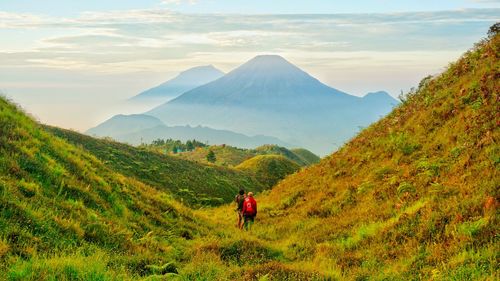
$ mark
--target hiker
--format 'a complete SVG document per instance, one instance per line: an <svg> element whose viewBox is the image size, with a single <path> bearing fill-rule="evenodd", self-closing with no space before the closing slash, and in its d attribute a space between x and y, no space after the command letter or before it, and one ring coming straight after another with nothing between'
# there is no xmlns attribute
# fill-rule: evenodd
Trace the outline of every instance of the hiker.
<svg viewBox="0 0 500 281"><path fill-rule="evenodd" d="M238 218L237 227L240 229L242 229L243 225L243 215L242 211L243 207L243 203L246 197L245 192L243 189L240 189L239 194L236 195L235 200L237 207L236 211L238 214Z"/></svg>
<svg viewBox="0 0 500 281"><path fill-rule="evenodd" d="M253 193L249 192L247 197L245 198L242 211L244 220L244 226L245 230L250 230L254 222L254 220L257 214L257 204L254 198L253 197Z"/></svg>

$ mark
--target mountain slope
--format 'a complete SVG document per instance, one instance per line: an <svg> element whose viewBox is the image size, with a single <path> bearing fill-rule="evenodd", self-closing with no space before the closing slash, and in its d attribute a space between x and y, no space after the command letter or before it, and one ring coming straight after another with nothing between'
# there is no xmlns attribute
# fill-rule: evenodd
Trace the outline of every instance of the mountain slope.
<svg viewBox="0 0 500 281"><path fill-rule="evenodd" d="M175 99L155 108L147 113L173 125L202 125L214 128L225 129L252 135L259 134L269 134L285 141L308 149L316 153L325 154L331 151L333 142L339 145L350 137L357 131L359 126L366 126L388 112L397 102L393 99L389 101L382 95L374 95L366 99L353 96L327 86L279 56L258 56L217 80L187 92Z"/></svg>
<svg viewBox="0 0 500 281"><path fill-rule="evenodd" d="M93 138L75 132L54 127L45 127L48 131L72 144L82 147L108 165L115 171L127 176L135 178L156 188L174 195L174 197L188 204L195 205L214 205L231 202L240 187L258 192L263 190L264 186L251 177L233 170L221 167L204 165L138 148L117 142Z"/></svg>
<svg viewBox="0 0 500 281"><path fill-rule="evenodd" d="M136 279L155 274L154 268L176 260L179 256L176 252L183 252L188 240L207 233L207 225L193 215L189 209L183 206L164 193L134 179L115 172L91 154L48 133L17 108L0 96L0 277L10 280L95 280ZM164 272L177 272L176 265L169 265Z"/></svg>
<svg viewBox="0 0 500 281"><path fill-rule="evenodd" d="M500 172L500 118L498 114L500 67L500 36L496 35L488 41L483 41L437 77L424 79L417 90L408 94L401 105L385 118L364 130L337 152L324 159L317 165L304 169L282 181L267 194L258 197L260 212L253 234L262 241L276 246L282 251L285 262L247 267L246 273L249 278L266 274L268 279L275 280L293 279L299 268L310 273L305 279L319 275L332 279L363 280L497 280L499 275L498 255L500 248L498 241L499 217L498 211ZM215 221L225 221L227 209L221 208L216 215L211 215Z"/></svg>
<svg viewBox="0 0 500 281"><path fill-rule="evenodd" d="M300 157L304 163L307 163L307 165L312 165L320 162L321 158L306 149L300 148L291 149L291 151L296 155Z"/></svg>
<svg viewBox="0 0 500 281"><path fill-rule="evenodd" d="M404 103L387 117L364 131L339 151L315 166L289 178L276 187L265 201L270 209L263 223L277 227L291 228L268 214L286 211L287 217L301 218L304 227L287 241L290 248L295 242L306 253L314 255L317 263L333 263L343 276L369 276L379 271L379 277L410 279L417 274L425 279L443 277L462 279L490 278L498 274L498 265L494 258L500 249L496 235L499 219L497 211L500 155L498 143L500 137L498 109L498 94L500 41L498 36L466 55L444 73L433 79L423 80L418 91L409 95ZM278 200L290 200L294 198L293 204L279 206L270 203ZM320 227L320 225L330 225L335 227ZM303 241L303 237L311 238Z"/></svg>
<svg viewBox="0 0 500 281"><path fill-rule="evenodd" d="M182 72L172 79L165 82L153 88L147 90L131 98L130 101L136 102L155 101L163 102L176 97L187 91L191 90L197 87L215 80L223 76L225 74L211 65L206 66L200 66L191 68Z"/></svg>

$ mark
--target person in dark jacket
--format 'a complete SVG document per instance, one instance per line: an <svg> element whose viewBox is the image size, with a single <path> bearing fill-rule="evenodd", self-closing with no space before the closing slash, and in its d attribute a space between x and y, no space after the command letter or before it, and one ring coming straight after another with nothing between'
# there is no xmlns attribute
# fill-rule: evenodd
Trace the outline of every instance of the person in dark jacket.
<svg viewBox="0 0 500 281"><path fill-rule="evenodd" d="M237 207L236 211L238 214L238 218L237 227L240 229L242 229L243 225L243 214L242 212L243 208L243 204L246 197L245 195L245 191L242 189L240 189L239 194L238 193L235 197L235 201L237 205Z"/></svg>
<svg viewBox="0 0 500 281"><path fill-rule="evenodd" d="M244 222L244 228L245 230L249 230L251 229L257 214L257 203L253 197L253 193L249 192L243 203L242 214L243 214Z"/></svg>

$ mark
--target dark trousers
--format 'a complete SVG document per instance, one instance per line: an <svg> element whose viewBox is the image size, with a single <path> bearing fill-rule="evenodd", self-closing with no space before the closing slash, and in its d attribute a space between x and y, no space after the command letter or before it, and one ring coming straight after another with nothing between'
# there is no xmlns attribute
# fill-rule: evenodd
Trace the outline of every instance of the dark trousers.
<svg viewBox="0 0 500 281"><path fill-rule="evenodd" d="M250 230L254 222L256 214L244 214L244 229L246 230Z"/></svg>

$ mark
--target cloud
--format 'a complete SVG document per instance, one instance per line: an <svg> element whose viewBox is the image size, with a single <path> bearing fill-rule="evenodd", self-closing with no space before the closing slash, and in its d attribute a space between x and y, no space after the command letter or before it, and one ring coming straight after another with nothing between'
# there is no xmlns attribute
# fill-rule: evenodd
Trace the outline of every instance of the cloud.
<svg viewBox="0 0 500 281"><path fill-rule="evenodd" d="M79 35L44 39L43 42L52 45L61 46L71 48L81 48L85 46L98 47L110 47L129 46L139 44L139 39L130 37L122 36L107 35L95 34L90 34L86 35Z"/></svg>
<svg viewBox="0 0 500 281"><path fill-rule="evenodd" d="M189 3L187 4L193 5L197 3L199 1L195 0L162 0L161 3L165 5L170 5L174 4L175 5L179 5L185 3Z"/></svg>
<svg viewBox="0 0 500 281"><path fill-rule="evenodd" d="M0 11L0 28L29 28L38 27L47 24L52 20L50 18L32 14L26 13L12 13Z"/></svg>
<svg viewBox="0 0 500 281"><path fill-rule="evenodd" d="M167 9L151 9L147 10L135 10L117 11L95 12L84 12L78 17L70 21L76 25L94 24L101 25L107 25L117 23L137 24L144 23L170 23L175 22L180 15Z"/></svg>
<svg viewBox="0 0 500 281"><path fill-rule="evenodd" d="M469 2L479 3L490 4L500 4L500 0L469 0Z"/></svg>
<svg viewBox="0 0 500 281"><path fill-rule="evenodd" d="M29 66L68 69L87 69L91 71L112 72L157 71L170 68L169 63L175 62L177 68L181 60L191 65L197 60L199 64L213 63L234 66L237 60L224 60L232 54L246 54L269 53L283 53L303 61L320 55L325 60L361 63L358 58L366 57L363 52L375 53L390 61L396 61L389 53L433 52L437 50L452 52L466 49L486 32L488 26L499 19L500 9L475 9L456 11L374 14L290 15L189 15L173 12L167 9L136 10L97 12L86 12L71 18L50 17L37 15L0 12L0 26L6 30L22 30L26 37L33 33L31 48L26 50L27 43L18 49L12 47L0 53L0 63L7 66L18 67ZM52 36L39 38L41 33ZM212 57L199 54L218 54ZM318 65L327 65L318 59ZM0 38L8 38L3 35L0 29ZM30 30L42 28L43 32ZM342 54L342 59L334 54Z"/></svg>

